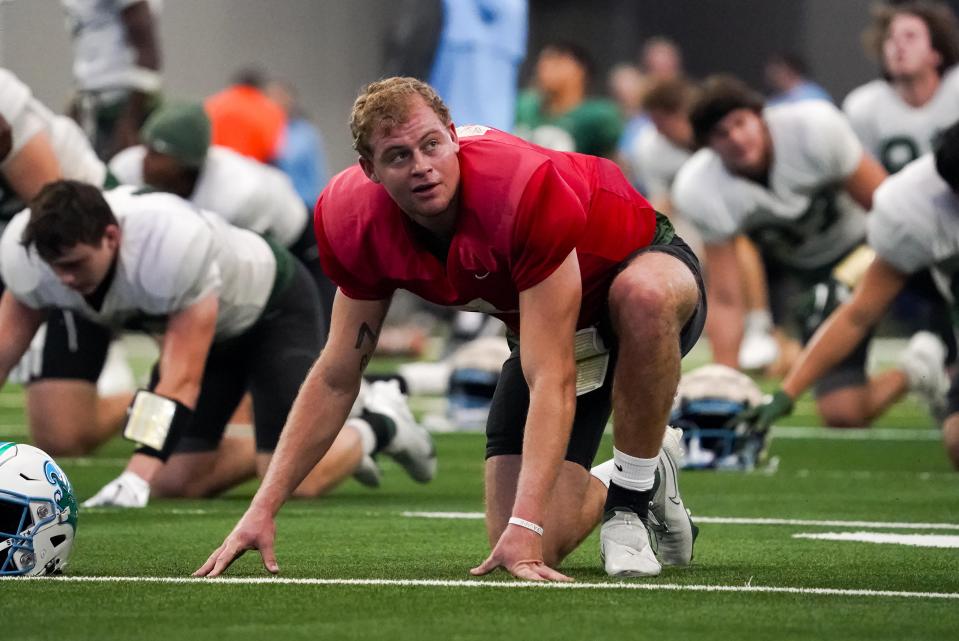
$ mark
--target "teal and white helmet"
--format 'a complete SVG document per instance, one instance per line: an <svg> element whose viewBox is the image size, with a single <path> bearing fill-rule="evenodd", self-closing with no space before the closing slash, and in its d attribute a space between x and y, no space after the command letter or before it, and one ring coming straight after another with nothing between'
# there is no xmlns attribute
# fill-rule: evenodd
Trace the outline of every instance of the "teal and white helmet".
<svg viewBox="0 0 959 641"><path fill-rule="evenodd" d="M72 488L65 474L49 455L34 446L0 441L0 576L15 575L33 576L60 573L66 566L72 549L76 531L78 507Z"/></svg>

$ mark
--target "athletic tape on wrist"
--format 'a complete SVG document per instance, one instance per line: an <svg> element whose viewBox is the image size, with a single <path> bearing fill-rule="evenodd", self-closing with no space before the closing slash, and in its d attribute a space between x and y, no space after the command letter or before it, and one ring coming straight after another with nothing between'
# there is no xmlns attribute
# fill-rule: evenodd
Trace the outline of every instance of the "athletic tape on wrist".
<svg viewBox="0 0 959 641"><path fill-rule="evenodd" d="M541 536L545 533L542 527L530 521L516 517L511 517L508 521L509 524L522 527L532 531Z"/></svg>
<svg viewBox="0 0 959 641"><path fill-rule="evenodd" d="M123 433L124 437L141 445L136 452L166 461L180 437L192 419L193 411L178 401L144 390L139 390L131 404Z"/></svg>

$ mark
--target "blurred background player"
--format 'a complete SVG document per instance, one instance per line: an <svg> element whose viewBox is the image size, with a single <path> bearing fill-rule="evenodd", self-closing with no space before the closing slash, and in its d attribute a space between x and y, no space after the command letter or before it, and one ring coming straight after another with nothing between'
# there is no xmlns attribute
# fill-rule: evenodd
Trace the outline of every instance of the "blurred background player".
<svg viewBox="0 0 959 641"><path fill-rule="evenodd" d="M61 0L73 44L73 73L78 92L71 108L72 113L89 137L97 154L105 160L124 148L137 143L139 128L159 100L161 60L157 23L157 18L163 0Z"/></svg>
<svg viewBox="0 0 959 641"><path fill-rule="evenodd" d="M681 49L675 41L668 37L660 35L649 38L644 42L639 58L641 71L651 80L658 80L676 78L684 75L684 69Z"/></svg>
<svg viewBox="0 0 959 641"><path fill-rule="evenodd" d="M691 82L680 76L667 77L650 82L642 101L642 109L652 125L642 130L635 144L632 165L638 169L639 182L644 185L651 203L659 211L669 215L674 224L699 252L703 248L697 229L674 210L670 193L675 177L696 149L696 142L689 116L691 108L698 96L698 90ZM736 248L744 283L745 306L748 311L744 320L744 335L739 349L738 364L745 370L760 370L775 362L781 350L773 333L773 324L769 309L764 267L757 251L747 237L737 236Z"/></svg>
<svg viewBox="0 0 959 641"><path fill-rule="evenodd" d="M279 152L286 123L286 115L282 107L264 93L266 79L263 71L255 67L248 67L237 72L230 86L207 98L204 105L212 125L212 144L230 148L239 153L264 163L274 162Z"/></svg>
<svg viewBox="0 0 959 641"><path fill-rule="evenodd" d="M275 165L288 175L298 193L311 212L319 196L329 177L329 172L322 134L318 128L309 118L300 102L297 90L291 81L280 79L273 79L267 85L266 92L269 97L282 107L286 114L286 127L283 134L280 148L275 160Z"/></svg>
<svg viewBox="0 0 959 641"><path fill-rule="evenodd" d="M959 113L959 76L954 67L959 58L959 28L954 14L946 4L928 0L879 5L875 9L872 24L863 36L868 51L880 61L882 76L852 91L843 102L843 109L867 151L879 160L890 173L894 173L913 160L931 150L936 136L954 122Z"/></svg>
<svg viewBox="0 0 959 641"><path fill-rule="evenodd" d="M429 74L427 78L448 105L456 121L465 124L479 124L507 131L512 131L515 115L519 67L526 55L528 0L442 0L443 25Z"/></svg>
<svg viewBox="0 0 959 641"><path fill-rule="evenodd" d="M758 429L765 429L782 416L791 412L796 398L850 352L851 348L871 332L895 298L907 285L911 274L931 268L936 276L936 282L955 305L959 266L959 129L959 123L944 132L937 150L914 161L883 183L876 192L873 209L869 217L869 244L878 253L850 299L839 307L821 327L770 401L747 414ZM943 366L945 355L932 334L919 333L911 339L913 349L926 351L931 356L923 363L908 363L901 375L933 402L938 419L942 422L945 449L954 467L959 470L959 376L954 377L951 386Z"/></svg>
<svg viewBox="0 0 959 641"><path fill-rule="evenodd" d="M593 69L591 58L584 48L571 42L554 42L543 47L538 56L535 67L534 88L521 93L517 106L515 131L519 136L536 144L558 151L573 151L612 159L622 130L621 118L615 104L606 99L588 97Z"/></svg>
<svg viewBox="0 0 959 641"><path fill-rule="evenodd" d="M767 100L767 105L772 106L777 104L807 100L823 100L832 103L832 98L825 89L811 79L805 61L797 54L790 52L777 52L772 54L767 58L764 68L764 79L772 93Z"/></svg>
<svg viewBox="0 0 959 641"><path fill-rule="evenodd" d="M772 311L778 320L786 317L789 304L783 297L791 286L815 293L819 311L802 313L804 341L811 336L836 289L815 286L849 258L865 239L865 212L872 204L873 192L887 174L862 147L842 113L823 100L792 103L764 109L762 97L734 77L718 76L708 79L690 115L697 141L703 146L678 173L673 191L674 204L701 230L709 279L710 318L707 327L716 363L735 367L742 334L744 307L743 287L734 238L747 233L762 251L774 294ZM908 390L901 372L889 371L868 379L865 369L868 340L861 342L854 353L817 384L817 406L825 423L837 427L867 425Z"/></svg>
<svg viewBox="0 0 959 641"><path fill-rule="evenodd" d="M843 108L863 145L891 174L932 149L939 134L959 117L959 73L955 66L959 59L959 25L952 10L942 2L922 0L879 5L874 9L873 20L863 38L868 51L880 62L882 76L852 91L844 101ZM938 291L928 270L920 270L911 274L909 284L891 307L892 329L906 335L927 327L943 338L950 363L956 359L958 351L947 305Z"/></svg>
<svg viewBox="0 0 959 641"><path fill-rule="evenodd" d="M202 106L190 103L169 103L155 111L141 130L142 144L123 151L110 161L110 170L124 184L150 187L175 194L199 207L223 216L231 224L269 237L289 250L306 266L320 289L324 334L328 328L335 288L323 274L319 262L310 210L305 205L288 177L277 168L263 164L223 146L211 144L211 124Z"/></svg>

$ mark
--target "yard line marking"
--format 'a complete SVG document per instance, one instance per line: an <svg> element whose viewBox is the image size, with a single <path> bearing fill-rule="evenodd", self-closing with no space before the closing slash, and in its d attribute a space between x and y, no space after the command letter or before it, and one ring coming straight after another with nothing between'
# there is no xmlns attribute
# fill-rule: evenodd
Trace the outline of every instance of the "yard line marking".
<svg viewBox="0 0 959 641"><path fill-rule="evenodd" d="M179 577L62 576L58 577L1 577L0 581L21 581L99 583L140 583L218 585L271 585L419 587L449 587L522 589L527 588L573 590L582 589L613 590L773 593L827 596L914 598L959 600L959 592L927 592L888 590L790 587L783 586L678 584L631 582L562 583L558 582L468 580L388 579L328 579L310 578L222 577L211 579Z"/></svg>
<svg viewBox="0 0 959 641"><path fill-rule="evenodd" d="M879 428L845 429L829 428L809 426L780 426L772 428L772 438L791 439L824 440L889 441L939 441L943 438L940 430L929 428Z"/></svg>
<svg viewBox="0 0 959 641"><path fill-rule="evenodd" d="M793 534L792 538L837 541L844 541L863 542L881 544L894 544L921 547L940 548L959 548L959 536L951 535L903 534L866 532L831 532L827 533L801 533Z"/></svg>
<svg viewBox="0 0 959 641"><path fill-rule="evenodd" d="M709 516L693 515L693 520L697 523L705 523L739 525L807 526L843 527L884 529L944 530L953 531L959 531L959 523L886 522L863 521L826 520L735 517ZM482 519L486 516L480 512L429 512L408 511L400 513L403 516L413 518L452 519Z"/></svg>

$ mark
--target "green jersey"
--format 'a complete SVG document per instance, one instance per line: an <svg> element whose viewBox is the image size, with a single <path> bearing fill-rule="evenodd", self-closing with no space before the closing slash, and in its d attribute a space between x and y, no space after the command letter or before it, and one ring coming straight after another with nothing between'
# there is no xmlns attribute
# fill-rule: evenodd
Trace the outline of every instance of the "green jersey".
<svg viewBox="0 0 959 641"><path fill-rule="evenodd" d="M602 99L587 99L572 109L560 114L550 114L545 111L542 97L537 91L526 91L518 99L514 134L538 145L560 151L573 151L597 156L610 157L614 153L622 131L622 120L615 103Z"/></svg>

